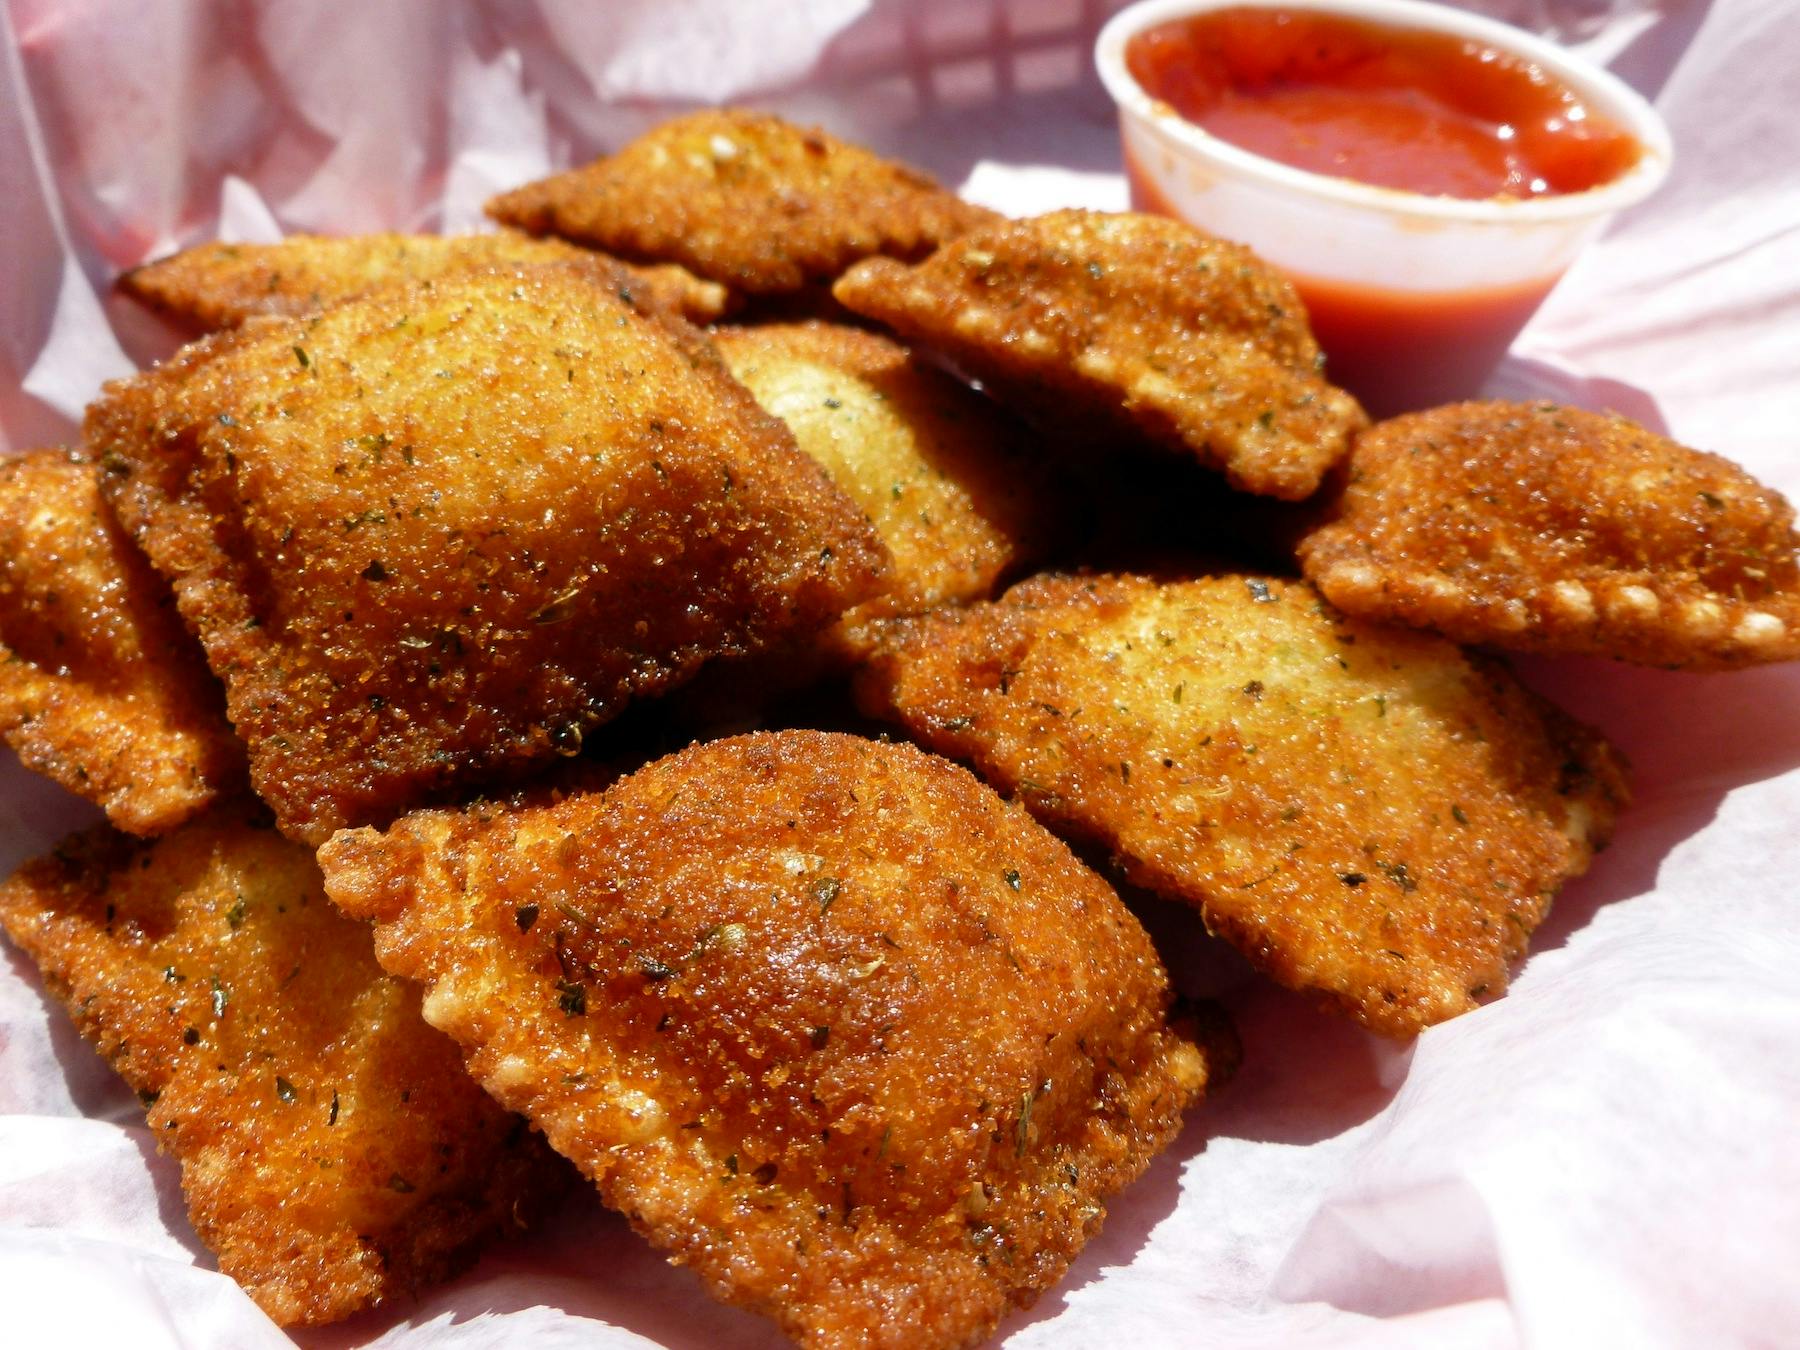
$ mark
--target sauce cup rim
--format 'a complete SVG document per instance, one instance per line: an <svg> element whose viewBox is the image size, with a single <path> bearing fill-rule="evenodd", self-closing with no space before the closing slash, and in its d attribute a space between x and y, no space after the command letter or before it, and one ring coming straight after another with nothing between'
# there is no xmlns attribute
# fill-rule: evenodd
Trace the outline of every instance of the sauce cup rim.
<svg viewBox="0 0 1800 1350"><path fill-rule="evenodd" d="M1545 39L1487 17L1420 0L1140 0L1115 14L1103 27L1096 42L1095 61L1102 83L1118 107L1171 139L1191 154L1247 177L1306 196L1394 214L1487 224L1558 221L1607 215L1642 201L1664 181L1673 161L1673 147L1666 123L1648 102L1611 72ZM1148 93L1130 72L1124 56L1129 41L1149 28L1215 11L1235 8L1314 11L1365 21L1468 38L1499 47L1542 67L1622 126L1644 149L1638 161L1619 177L1581 192L1525 199L1466 199L1409 192L1299 169L1251 152L1206 132Z"/></svg>

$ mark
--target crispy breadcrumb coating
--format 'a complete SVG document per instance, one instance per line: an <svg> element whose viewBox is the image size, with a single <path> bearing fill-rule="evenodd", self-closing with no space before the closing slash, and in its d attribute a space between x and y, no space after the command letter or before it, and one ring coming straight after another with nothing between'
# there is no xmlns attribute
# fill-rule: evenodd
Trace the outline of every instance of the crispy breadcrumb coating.
<svg viewBox="0 0 1800 1350"><path fill-rule="evenodd" d="M890 648L859 676L858 697L867 712L895 718L928 747L963 758L1057 829L1112 849L1133 883L1198 907L1207 925L1280 983L1312 993L1379 1032L1408 1037L1499 992L1562 881L1584 870L1625 798L1620 760L1604 741L1519 685L1504 668L1431 637L1359 623L1337 614L1304 583L1230 575L1168 584L1133 576L1032 578L996 602L897 624Z"/></svg>
<svg viewBox="0 0 1800 1350"><path fill-rule="evenodd" d="M1800 658L1800 541L1789 502L1729 461L1658 436L1628 420L1550 404L1462 403L1385 421L1359 436L1350 463L1349 484L1332 520L1301 544L1305 572L1336 606L1359 617L1434 629L1458 640L1533 651L1590 655L1661 666L1716 670Z"/></svg>
<svg viewBox="0 0 1800 1350"><path fill-rule="evenodd" d="M417 990L379 970L366 928L330 906L311 852L276 835L260 809L225 806L148 845L103 828L71 838L0 885L0 921L89 1039L144 1100L157 1145L178 1160L194 1229L230 1275L281 1325L325 1323L415 1291L463 1269L489 1240L518 1226L575 1179L525 1122L499 1108L467 1077L456 1044L423 1022Z"/></svg>
<svg viewBox="0 0 1800 1350"><path fill-rule="evenodd" d="M904 348L880 335L840 325L817 322L720 329L712 335L726 365L768 411L789 425L801 450L816 460L868 516L894 560L884 593L852 609L826 637L835 648L856 656L868 651L868 621L923 611L941 603L988 598L1000 577L1040 550L1058 512L1046 487L1046 469L1027 456L1021 430L988 401L938 370L915 363Z"/></svg>
<svg viewBox="0 0 1800 1350"><path fill-rule="evenodd" d="M317 844L342 824L378 821L458 785L515 776L580 746L584 734L638 697L684 681L712 655L744 653L822 626L876 588L887 559L863 515L728 374L694 330L644 319L615 295L616 269L589 263L464 274L409 290L385 290L305 320L260 320L197 345L151 373L115 383L89 412L86 433L120 517L174 585L181 610L226 686L231 719L249 745L253 783L290 835Z"/></svg>
<svg viewBox="0 0 1800 1350"><path fill-rule="evenodd" d="M128 271L119 278L120 289L174 319L204 331L236 325L255 315L302 316L384 286L410 284L496 265L567 262L592 256L590 251L556 240L542 240L508 231L460 236L429 236L392 233L339 237L296 235L272 244L214 242L200 245ZM630 279L631 299L650 309L669 312L695 323L711 323L726 314L731 300L726 288L669 263L645 267L621 266Z"/></svg>
<svg viewBox="0 0 1800 1350"><path fill-rule="evenodd" d="M1120 435L1190 455L1219 470L1240 490L1296 501L1312 494L1367 418L1351 396L1325 382L1303 305L1290 283L1246 249L1163 217L1067 210L1025 220L1002 221L967 234L916 266L875 258L854 266L832 289L847 308L891 326L905 339L937 349L1000 396L1048 421L1085 429L1101 446Z"/></svg>
<svg viewBox="0 0 1800 1350"><path fill-rule="evenodd" d="M415 813L381 833L343 832L320 853L334 902L376 922L377 954L389 970L426 983L425 1016L464 1044L472 1073L502 1102L526 1114L653 1243L696 1271L716 1296L767 1314L806 1347L969 1346L1057 1278L1102 1220L1106 1198L1140 1173L1205 1087L1210 1063L1199 1047L1167 1026L1168 981L1144 932L1108 887L1031 819L955 766L910 747L797 730L691 746L595 793L546 809Z"/></svg>
<svg viewBox="0 0 1800 1350"><path fill-rule="evenodd" d="M737 110L703 110L661 124L609 157L498 196L486 208L495 220L537 234L557 234L639 262L672 262L742 292L759 295L791 292L838 275L855 260L877 254L913 259L996 215L953 196L926 175L813 128L798 127L770 115Z"/></svg>
<svg viewBox="0 0 1800 1350"><path fill-rule="evenodd" d="M166 832L207 807L221 789L236 788L244 773L243 750L225 719L223 696L192 637L182 626L167 584L151 569L100 496L93 467L63 449L43 449L0 458L0 734L27 766L102 807L115 825L142 836Z"/></svg>

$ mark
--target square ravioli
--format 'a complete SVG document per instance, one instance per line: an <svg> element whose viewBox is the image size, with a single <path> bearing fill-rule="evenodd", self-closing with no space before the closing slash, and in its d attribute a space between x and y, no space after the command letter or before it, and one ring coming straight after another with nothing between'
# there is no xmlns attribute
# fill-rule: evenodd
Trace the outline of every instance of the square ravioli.
<svg viewBox="0 0 1800 1350"><path fill-rule="evenodd" d="M1345 489L1324 524L1301 540L1300 557L1307 577L1341 610L1366 620L1429 628L1461 642L1556 654L1579 654L1694 671L1800 659L1800 538L1789 501L1722 456L1687 448L1621 417L1555 405L1493 401L1450 405L1381 422L1356 438Z"/></svg>
<svg viewBox="0 0 1800 1350"><path fill-rule="evenodd" d="M859 701L868 713L894 718L933 750L963 758L1062 832L1112 851L1134 884L1197 907L1209 928L1266 973L1385 1034L1409 1037L1498 993L1563 881L1584 871L1626 797L1621 759L1605 741L1520 685L1504 667L1433 637L1346 620L1303 583L1231 574L1177 582L1127 576L1037 576L997 601L902 622L858 682Z"/></svg>
<svg viewBox="0 0 1800 1350"><path fill-rule="evenodd" d="M225 719L223 696L191 634L182 625L167 583L147 563L101 496L94 466L58 448L0 457L0 734L25 765L102 807L114 824L135 834L154 835L176 827L243 780L243 750Z"/></svg>
<svg viewBox="0 0 1800 1350"><path fill-rule="evenodd" d="M299 316L348 300L383 286L410 284L495 265L522 265L580 260L592 256L590 251L562 242L503 231L489 234L434 236L387 233L339 237L294 235L272 244L214 242L200 245L133 269L119 278L119 288L151 307L183 323L205 330L234 326L256 315ZM630 296L647 307L699 323L713 322L727 311L730 297L724 286L701 279L674 264L620 268L629 279Z"/></svg>
<svg viewBox="0 0 1800 1350"><path fill-rule="evenodd" d="M647 320L617 297L618 270L597 263L475 272L371 295L305 319L262 319L194 345L157 370L114 384L89 413L85 431L119 515L174 586L180 607L226 687L231 721L249 745L252 781L287 833L316 844L344 824L376 822L455 787L513 776L581 746L584 735L638 697L689 679L710 656L745 653L823 626L878 586L887 555L862 514L728 374L694 330Z"/></svg>
<svg viewBox="0 0 1800 1350"><path fill-rule="evenodd" d="M913 259L976 225L998 218L991 211L962 201L923 174L816 129L796 126L765 113L708 109L665 122L610 156L503 194L487 204L495 220L537 234L557 234L639 262L671 262L750 295L786 294L835 277L855 260L877 254Z"/></svg>
<svg viewBox="0 0 1800 1350"><path fill-rule="evenodd" d="M1249 250L1168 219L1142 214L1066 210L1024 220L1000 221L968 233L911 268L892 259L871 258L849 269L832 290L847 308L894 328L904 339L939 351L1006 401L1046 422L1084 435L1104 455L1122 438L1187 455L1223 472L1233 488L1296 501L1314 493L1367 418L1353 398L1322 378L1322 358L1293 285Z"/></svg>
<svg viewBox="0 0 1800 1350"><path fill-rule="evenodd" d="M881 335L846 326L816 321L717 329L712 336L726 365L766 410L784 420L799 444L866 513L895 560L883 593L856 607L825 638L837 654L854 659L868 650L867 625L877 619L920 612L937 604L987 598L1001 577L1044 548L1060 512L1046 467L1027 453L1030 436L993 403Z"/></svg>
<svg viewBox="0 0 1800 1350"><path fill-rule="evenodd" d="M425 1016L465 1046L471 1071L500 1101L527 1115L653 1243L696 1271L716 1296L764 1313L807 1347L958 1347L981 1340L1010 1305L1031 1303L1100 1227L1106 1202L1172 1138L1218 1061L1167 1021L1168 980L1144 931L1111 890L1041 827L956 766L913 748L818 732L759 733L684 749L596 793L537 808L417 812L389 829L342 832L320 852L332 900L376 923L377 955L388 970L426 983Z"/></svg>
<svg viewBox="0 0 1800 1350"><path fill-rule="evenodd" d="M38 966L49 989L145 1104L157 1146L177 1159L194 1229L228 1274L282 1325L323 1323L412 1293L467 1266L487 1241L515 1228L576 1179L523 1121L497 1106L466 1076L455 1043L423 1022L417 992L376 965L367 929L330 906L312 852L277 835L261 808L227 805L152 843L136 843L105 828L71 838L0 885L0 926Z"/></svg>

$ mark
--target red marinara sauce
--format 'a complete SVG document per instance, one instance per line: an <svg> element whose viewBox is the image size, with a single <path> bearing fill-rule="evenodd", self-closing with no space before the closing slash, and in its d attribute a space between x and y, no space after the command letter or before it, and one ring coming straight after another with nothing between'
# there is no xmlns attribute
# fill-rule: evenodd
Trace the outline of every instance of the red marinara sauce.
<svg viewBox="0 0 1800 1350"><path fill-rule="evenodd" d="M1393 290L1318 277L1283 268L1305 303L1312 332L1328 358L1328 377L1355 394L1373 416L1382 417L1471 395L1560 278L1558 274L1510 286L1471 286L1460 290L1418 292ZM1182 215L1128 156L1126 164L1132 209L1180 219Z"/></svg>
<svg viewBox="0 0 1800 1350"><path fill-rule="evenodd" d="M1580 192L1613 181L1636 163L1643 148L1626 130L1588 107L1577 93L1519 54L1454 35L1399 28L1305 10L1228 8L1170 22L1137 34L1126 47L1126 63L1137 83L1188 121L1238 147L1303 170L1416 193L1472 199L1525 198Z"/></svg>

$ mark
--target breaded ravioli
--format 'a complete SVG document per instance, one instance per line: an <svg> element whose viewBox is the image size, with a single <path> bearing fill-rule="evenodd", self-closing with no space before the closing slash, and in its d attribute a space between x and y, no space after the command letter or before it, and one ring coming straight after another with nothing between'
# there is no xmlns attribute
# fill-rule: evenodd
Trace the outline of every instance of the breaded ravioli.
<svg viewBox="0 0 1800 1350"><path fill-rule="evenodd" d="M1121 435L1199 458L1244 491L1296 501L1312 494L1367 418L1351 396L1326 382L1303 305L1292 285L1248 250L1163 217L1068 210L1024 220L999 222L965 235L915 266L876 258L857 264L833 287L833 294L845 307L895 328L904 339L937 349L1000 396L1048 420L1083 427L1100 442Z"/></svg>
<svg viewBox="0 0 1800 1350"><path fill-rule="evenodd" d="M206 243L128 271L119 280L120 288L149 306L203 331L234 326L255 315L301 316L385 286L414 283L496 265L552 263L590 258L590 251L556 240L543 240L508 231L449 237L387 233L341 237L295 235L273 244ZM630 297L649 309L673 313L698 324L716 321L729 309L727 289L671 264L643 267L621 266L630 279Z"/></svg>
<svg viewBox="0 0 1800 1350"><path fill-rule="evenodd" d="M1658 666L1716 670L1800 658L1800 541L1790 503L1724 458L1682 446L1625 419L1549 404L1481 402L1452 405L1383 422L1359 436L1350 463L1349 483L1332 520L1302 542L1305 574L1341 609L1358 617L1429 628L1459 640L1533 651L1600 656Z"/></svg>
<svg viewBox="0 0 1800 1350"><path fill-rule="evenodd" d="M1501 665L1466 655L1442 639L1345 620L1304 583L1231 575L1175 583L1130 576L1032 578L996 602L908 621L859 680L859 700L869 713L894 717L930 748L963 758L1057 829L1112 850L1133 883L1198 907L1210 931L1239 947L1261 970L1386 1034L1407 1037L1500 991L1557 889L1604 844L1625 794L1620 760L1604 741L1519 685Z"/></svg>
<svg viewBox="0 0 1800 1350"><path fill-rule="evenodd" d="M412 1292L461 1270L488 1240L515 1228L575 1179L524 1121L495 1105L466 1075L456 1044L421 1020L417 990L377 967L366 928L330 906L312 853L276 835L261 809L223 806L151 844L133 842L105 827L71 838L0 885L0 925L31 959L78 1026L144 1101L157 1146L178 1160L193 1227L220 1264L274 1320L285 1325L326 1323Z"/></svg>
<svg viewBox="0 0 1800 1350"><path fill-rule="evenodd" d="M253 783L291 836L318 844L340 825L380 821L454 786L512 777L581 745L583 735L637 698L688 679L708 657L743 653L821 627L877 588L887 557L862 514L728 374L694 330L644 319L615 295L616 269L587 263L471 273L407 290L385 290L303 320L261 320L184 352L156 371L113 384L88 414L86 433L121 517L165 575L227 690L231 721L249 744Z"/></svg>
<svg viewBox="0 0 1800 1350"><path fill-rule="evenodd" d="M904 348L882 336L845 326L814 322L721 329L712 335L728 368L768 411L787 423L798 443L866 513L895 561L886 590L848 613L831 635L834 646L851 653L864 651L869 620L922 611L940 603L986 598L1002 575L1042 547L1056 510L1045 487L1045 468L1026 457L1019 428L984 398L937 370L915 363Z"/></svg>
<svg viewBox="0 0 1800 1350"><path fill-rule="evenodd" d="M113 518L97 487L94 467L62 449L43 449L0 458L0 734L26 765L103 808L114 825L147 836L173 828L205 808L220 790L236 787L244 773L243 752L224 717L224 698L192 637L180 623L167 583L155 573Z"/></svg>
<svg viewBox="0 0 1800 1350"><path fill-rule="evenodd" d="M996 215L952 196L926 175L813 128L798 127L770 115L737 110L703 110L661 124L609 157L500 195L486 205L489 216L534 234L556 234L638 262L673 262L740 292L756 295L784 294L835 277L856 260L878 254L913 259Z"/></svg>
<svg viewBox="0 0 1800 1350"><path fill-rule="evenodd" d="M913 748L818 732L762 733L687 748L595 793L543 810L414 813L388 830L339 833L320 854L334 902L376 922L377 954L388 970L426 983L425 1016L463 1043L472 1073L503 1103L526 1114L654 1244L697 1272L716 1296L766 1314L806 1347L969 1346L1056 1279L1102 1221L1107 1197L1141 1173L1207 1084L1208 1056L1165 1022L1169 984L1145 933L1111 890L1038 825L957 767Z"/></svg>

